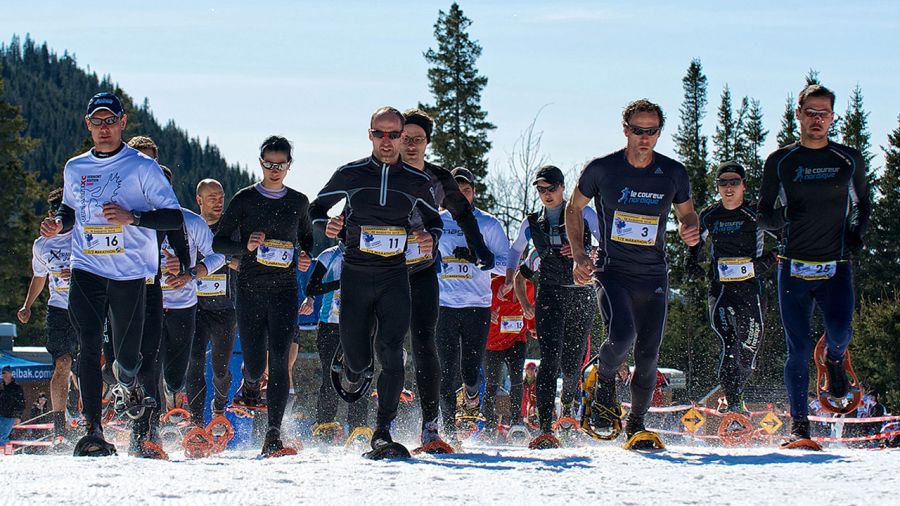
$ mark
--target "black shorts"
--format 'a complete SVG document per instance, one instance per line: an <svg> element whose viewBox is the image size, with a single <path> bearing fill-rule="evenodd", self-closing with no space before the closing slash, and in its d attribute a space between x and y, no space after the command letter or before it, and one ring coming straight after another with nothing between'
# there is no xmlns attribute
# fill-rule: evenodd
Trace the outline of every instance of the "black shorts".
<svg viewBox="0 0 900 506"><path fill-rule="evenodd" d="M46 322L47 340L46 346L48 353L50 353L54 361L59 358L65 355L70 355L73 359L76 357L79 347L78 338L69 318L68 310L52 306L48 306Z"/></svg>

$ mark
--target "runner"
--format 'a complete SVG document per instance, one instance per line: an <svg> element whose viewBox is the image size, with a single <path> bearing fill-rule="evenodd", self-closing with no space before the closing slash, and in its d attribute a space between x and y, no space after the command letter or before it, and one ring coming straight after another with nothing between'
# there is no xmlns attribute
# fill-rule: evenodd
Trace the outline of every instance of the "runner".
<svg viewBox="0 0 900 506"><path fill-rule="evenodd" d="M339 398L330 381L332 359L340 343L340 333L339 324L341 309L341 300L340 281L343 262L343 242L321 252L317 258L306 291L306 299L301 308L301 313L313 312L316 297L323 296L320 310L318 315L319 321L316 338L316 343L321 366L322 379L318 393L316 408L316 422L313 428L313 434L324 439L336 440L342 426L336 420ZM368 396L364 395L348 406L347 421L351 433L367 428Z"/></svg>
<svg viewBox="0 0 900 506"><path fill-rule="evenodd" d="M567 206L564 199L565 185L563 172L555 166L548 165L538 169L533 183L540 197L543 209L529 215L522 221L517 238L511 246L509 258L519 260L531 240L540 259L534 315L541 353L541 363L536 389L541 435L535 442L546 442L551 446L558 446L559 442L551 435L554 419L557 379L562 371L563 381L560 418L575 416L575 397L579 389L580 370L584 360L586 343L595 313L594 295L589 286L576 283L572 276L572 247L566 233L567 225L564 221ZM578 234L569 234L569 237L579 237L580 250L591 251L591 234L600 241L597 217L593 209L583 206L578 208ZM507 266L506 283L497 292L504 296L510 291L515 273L514 267Z"/></svg>
<svg viewBox="0 0 900 506"><path fill-rule="evenodd" d="M495 260L495 268L489 272L478 269L476 255L469 249L461 228L446 209L440 215L444 225L440 246L441 268L439 275L440 309L436 338L441 366L441 408L444 432L455 437L455 420L465 423L481 418L481 370L491 318L491 273L500 275L506 270L509 242L501 224L496 218L475 207L474 213L479 229ZM466 168L454 168L452 173L460 191L473 207L476 193L474 175Z"/></svg>
<svg viewBox="0 0 900 506"><path fill-rule="evenodd" d="M211 406L212 418L225 414L232 377L229 367L233 352L236 328L235 302L237 257L226 257L227 263L210 274L199 277L196 290L198 301L197 305L196 328L191 346L190 361L187 372L186 389L193 425L204 426L205 401L207 396L206 383L206 353L208 346L212 344L211 354L212 378L214 393ZM198 183L196 190L196 201L202 217L213 234L217 233L224 206L225 191L216 179L204 179Z"/></svg>
<svg viewBox="0 0 900 506"><path fill-rule="evenodd" d="M53 360L54 368L50 383L50 400L55 437L54 444L65 444L68 433L66 426L66 400L68 395L69 377L72 370L72 364L78 352L78 339L69 317L68 308L72 235L70 231L51 238L38 237L34 242L32 250L32 268L33 274L25 301L17 313L17 319L24 325L30 321L32 305L43 290L49 277L49 298L47 305L46 325L47 341L46 347ZM62 188L49 192L48 201L50 208L49 217L52 217L62 202Z"/></svg>
<svg viewBox="0 0 900 506"><path fill-rule="evenodd" d="M297 283L293 268L305 270L310 266L310 257L305 253L314 246L308 212L308 200L305 195L283 185L292 161L292 147L286 138L271 135L260 146L260 164L264 176L262 181L237 192L222 215L214 241L214 251L228 255L241 256L237 295L237 318L244 361L242 386L232 401L234 405L255 408L261 408L260 388L268 357L269 375L266 402L268 414L268 427L261 454L267 457L295 454L296 449L284 447L281 439L280 428L289 392L288 355L293 335L299 303L297 299ZM240 238L236 241L232 235L237 230ZM297 246L301 251L295 255Z"/></svg>
<svg viewBox="0 0 900 506"><path fill-rule="evenodd" d="M865 161L857 150L828 140L828 132L833 120L834 92L820 85L809 85L799 94L796 116L800 124L800 141L773 152L766 160L760 191L759 213L761 226L770 230L785 229L778 271L779 305L787 343L785 381L791 406L792 426L788 445L809 439L808 408L805 401L808 388L808 365L813 346L810 336L810 321L814 302L821 310L825 328L826 358L829 393L836 398L844 398L850 386L844 369L844 357L852 336L851 324L855 302L851 257L861 249L871 210L869 191L866 180ZM779 200L783 207L775 207Z"/></svg>
<svg viewBox="0 0 900 506"><path fill-rule="evenodd" d="M158 246L154 230L176 230L183 226L183 220L176 197L156 161L125 145L121 136L128 120L116 95L104 92L91 97L84 122L91 134L94 146L91 150L68 161L64 170L63 202L55 218L46 218L41 225L41 235L50 238L73 229L70 292L70 314L81 344L79 366L87 434L76 444L75 456L115 454L115 448L104 439L100 415L102 388L100 356L104 328L107 318L115 355L113 371L117 381L118 404L127 409L147 404L137 374L141 367L141 346L145 300L145 279L158 271Z"/></svg>
<svg viewBox="0 0 900 506"><path fill-rule="evenodd" d="M602 241L596 263L579 243L572 243L576 281L589 282L593 272L600 310L608 327L608 335L594 361L598 387L588 409L598 415L611 414L606 420L591 420L600 425L610 425L619 418L615 389L615 375L633 345L635 366L631 381L632 405L627 424L628 447L663 446L657 435L644 431L644 416L648 410L655 385L660 346L666 323L668 286L665 241L666 224L672 207L678 220L678 233L689 247L699 242L698 216L694 210L687 173L683 164L653 151L664 123L664 114L658 105L643 99L630 103L623 111L623 130L627 141L626 148L587 163L570 199L566 217L567 233L571 239L582 236L581 210L592 197L602 218Z"/></svg>
<svg viewBox="0 0 900 506"><path fill-rule="evenodd" d="M383 369L378 381L378 411L372 450L402 451L391 443L390 423L396 416L404 378L403 361L403 338L410 325L410 285L405 259L408 235L412 234L422 255L430 255L441 234L442 223L435 206L430 176L400 162L400 146L405 117L394 108L384 107L373 112L368 136L373 145L373 155L340 167L311 206L312 219L323 223L328 221L327 211L341 200L346 199L346 217L331 221L325 232L333 239L346 220L345 254L341 278L342 309L340 319L341 344L343 352L343 374L349 383L359 383L371 374L373 366L373 328L377 330L374 344ZM413 230L409 215L417 208L423 217L424 230ZM373 457L382 457L383 451L374 451Z"/></svg>
<svg viewBox="0 0 900 506"><path fill-rule="evenodd" d="M716 183L721 200L709 206L699 214L701 241L690 248L687 267L689 275L709 278L708 296L710 325L722 343L718 373L720 384L724 392L728 411L739 412L744 411L743 391L756 365L756 356L764 335L766 295L761 276L776 263L775 253L764 253L764 234L758 227L755 204L744 201L745 183L745 168L736 162L725 162L718 167ZM698 263L707 239L711 242L711 261L706 275Z"/></svg>

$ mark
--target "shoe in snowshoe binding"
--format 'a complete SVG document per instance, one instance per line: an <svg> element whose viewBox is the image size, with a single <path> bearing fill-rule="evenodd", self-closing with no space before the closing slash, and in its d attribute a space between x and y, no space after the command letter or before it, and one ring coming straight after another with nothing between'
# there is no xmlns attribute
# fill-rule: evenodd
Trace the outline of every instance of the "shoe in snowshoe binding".
<svg viewBox="0 0 900 506"><path fill-rule="evenodd" d="M394 442L387 428L378 428L374 431L371 443L372 450L363 454L363 457L372 460L395 459L407 459L411 458L410 452L402 444Z"/></svg>
<svg viewBox="0 0 900 506"><path fill-rule="evenodd" d="M821 451L822 447L810 437L809 420L792 420L791 425L791 430L789 439L781 444L781 448L786 449L803 449L815 451Z"/></svg>
<svg viewBox="0 0 900 506"><path fill-rule="evenodd" d="M625 411L615 397L615 381L603 381L599 376L596 358L582 369L582 405L583 409L580 422L581 430L596 440L615 440L622 433L622 420Z"/></svg>
<svg viewBox="0 0 900 506"><path fill-rule="evenodd" d="M112 388L114 396L114 410L117 415L123 415L132 420L136 420L144 416L147 410L151 410L157 408L157 403L155 399L144 395L143 388L136 381L130 385L119 383Z"/></svg>
<svg viewBox="0 0 900 506"><path fill-rule="evenodd" d="M89 424L87 434L80 439L76 444L73 451L74 457L99 457L114 456L117 454L115 446L105 440L102 430L99 424Z"/></svg>
<svg viewBox="0 0 900 506"><path fill-rule="evenodd" d="M629 415L625 429L627 440L622 447L629 450L643 451L664 450L665 446L663 442L657 433L646 429L643 422L643 417L633 416Z"/></svg>
<svg viewBox="0 0 900 506"><path fill-rule="evenodd" d="M343 364L344 357L341 345L339 345L333 357L331 367L331 381L333 386L340 397L347 403L352 403L366 395L373 381L374 375L374 364L370 363L366 370L361 373L353 372Z"/></svg>
<svg viewBox="0 0 900 506"><path fill-rule="evenodd" d="M268 430L265 437L261 453L259 458L275 458L285 456L297 455L298 451L292 447L284 445L281 439L280 430L273 427Z"/></svg>
<svg viewBox="0 0 900 506"><path fill-rule="evenodd" d="M259 384L252 386L247 381L242 381L240 386L227 410L242 418L255 418L257 414L267 412L267 406L265 402L262 398L261 391Z"/></svg>
<svg viewBox="0 0 900 506"><path fill-rule="evenodd" d="M828 358L824 333L817 343L814 353L814 357L817 373L816 381L818 397L823 409L836 414L847 414L857 410L862 400L862 391L857 377L852 367L850 351L845 351L843 361L833 361Z"/></svg>
<svg viewBox="0 0 900 506"><path fill-rule="evenodd" d="M452 454L457 451L441 438L438 429L438 424L434 420L426 423L421 435L421 439L422 445L411 452L414 456L420 453L433 454Z"/></svg>

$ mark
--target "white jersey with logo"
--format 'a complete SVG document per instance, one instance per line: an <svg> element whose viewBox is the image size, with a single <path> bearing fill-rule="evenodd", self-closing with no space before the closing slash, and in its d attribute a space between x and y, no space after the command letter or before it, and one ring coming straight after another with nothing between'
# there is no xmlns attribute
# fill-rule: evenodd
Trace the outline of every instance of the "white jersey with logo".
<svg viewBox="0 0 900 506"><path fill-rule="evenodd" d="M182 211L191 261L191 268L196 266L198 252L203 255L203 263L210 273L220 269L225 263L224 255L214 252L212 248L213 235L211 230L203 218L189 210L182 208ZM163 308L168 309L185 309L197 304L197 296L196 291L198 280L194 280L177 289L173 288L165 283L166 273L164 268L167 257L163 254L160 260L163 271L160 282L163 296ZM160 250L166 250L174 256L174 251L165 239Z"/></svg>
<svg viewBox="0 0 900 506"><path fill-rule="evenodd" d="M324 249L315 260L326 269L326 274L323 276L322 283L327 283L340 280L343 261L343 251L339 245ZM341 290L339 289L324 294L319 314L319 322L339 324L341 304Z"/></svg>
<svg viewBox="0 0 900 506"><path fill-rule="evenodd" d="M441 266L438 275L441 306L454 308L477 307L490 307L492 295L491 284L491 273L501 275L505 273L509 251L509 241L500 222L491 215L476 208L473 211L485 243L495 257L495 265L492 271L483 271L477 265L454 256L454 250L459 247L468 247L464 234L449 212L445 210L440 214L444 224L443 231L439 245Z"/></svg>
<svg viewBox="0 0 900 506"><path fill-rule="evenodd" d="M72 240L72 234L70 232L50 238L40 237L34 241L32 251L32 269L35 277L48 277L50 297L47 305L62 309L68 309L69 281L61 276L61 270L70 268L70 260Z"/></svg>
<svg viewBox="0 0 900 506"><path fill-rule="evenodd" d="M64 168L64 188L63 203L74 210L75 222L72 234L72 269L79 269L113 280L133 280L155 275L158 267L159 248L155 230L131 225L113 226L103 216L103 204L115 203L127 210L144 212L161 209L179 209L179 204L172 188L157 162L128 146L124 146L120 152L108 158L98 158L90 151L69 160Z"/></svg>

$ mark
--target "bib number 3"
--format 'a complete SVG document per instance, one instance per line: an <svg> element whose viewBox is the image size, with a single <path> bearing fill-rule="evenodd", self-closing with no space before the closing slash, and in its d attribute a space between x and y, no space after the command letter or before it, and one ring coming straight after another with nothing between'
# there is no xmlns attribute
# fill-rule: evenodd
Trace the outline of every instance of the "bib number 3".
<svg viewBox="0 0 900 506"><path fill-rule="evenodd" d="M659 218L658 216L647 216L616 211L613 218L613 225L611 235L613 241L629 244L644 246L654 246L656 242Z"/></svg>

